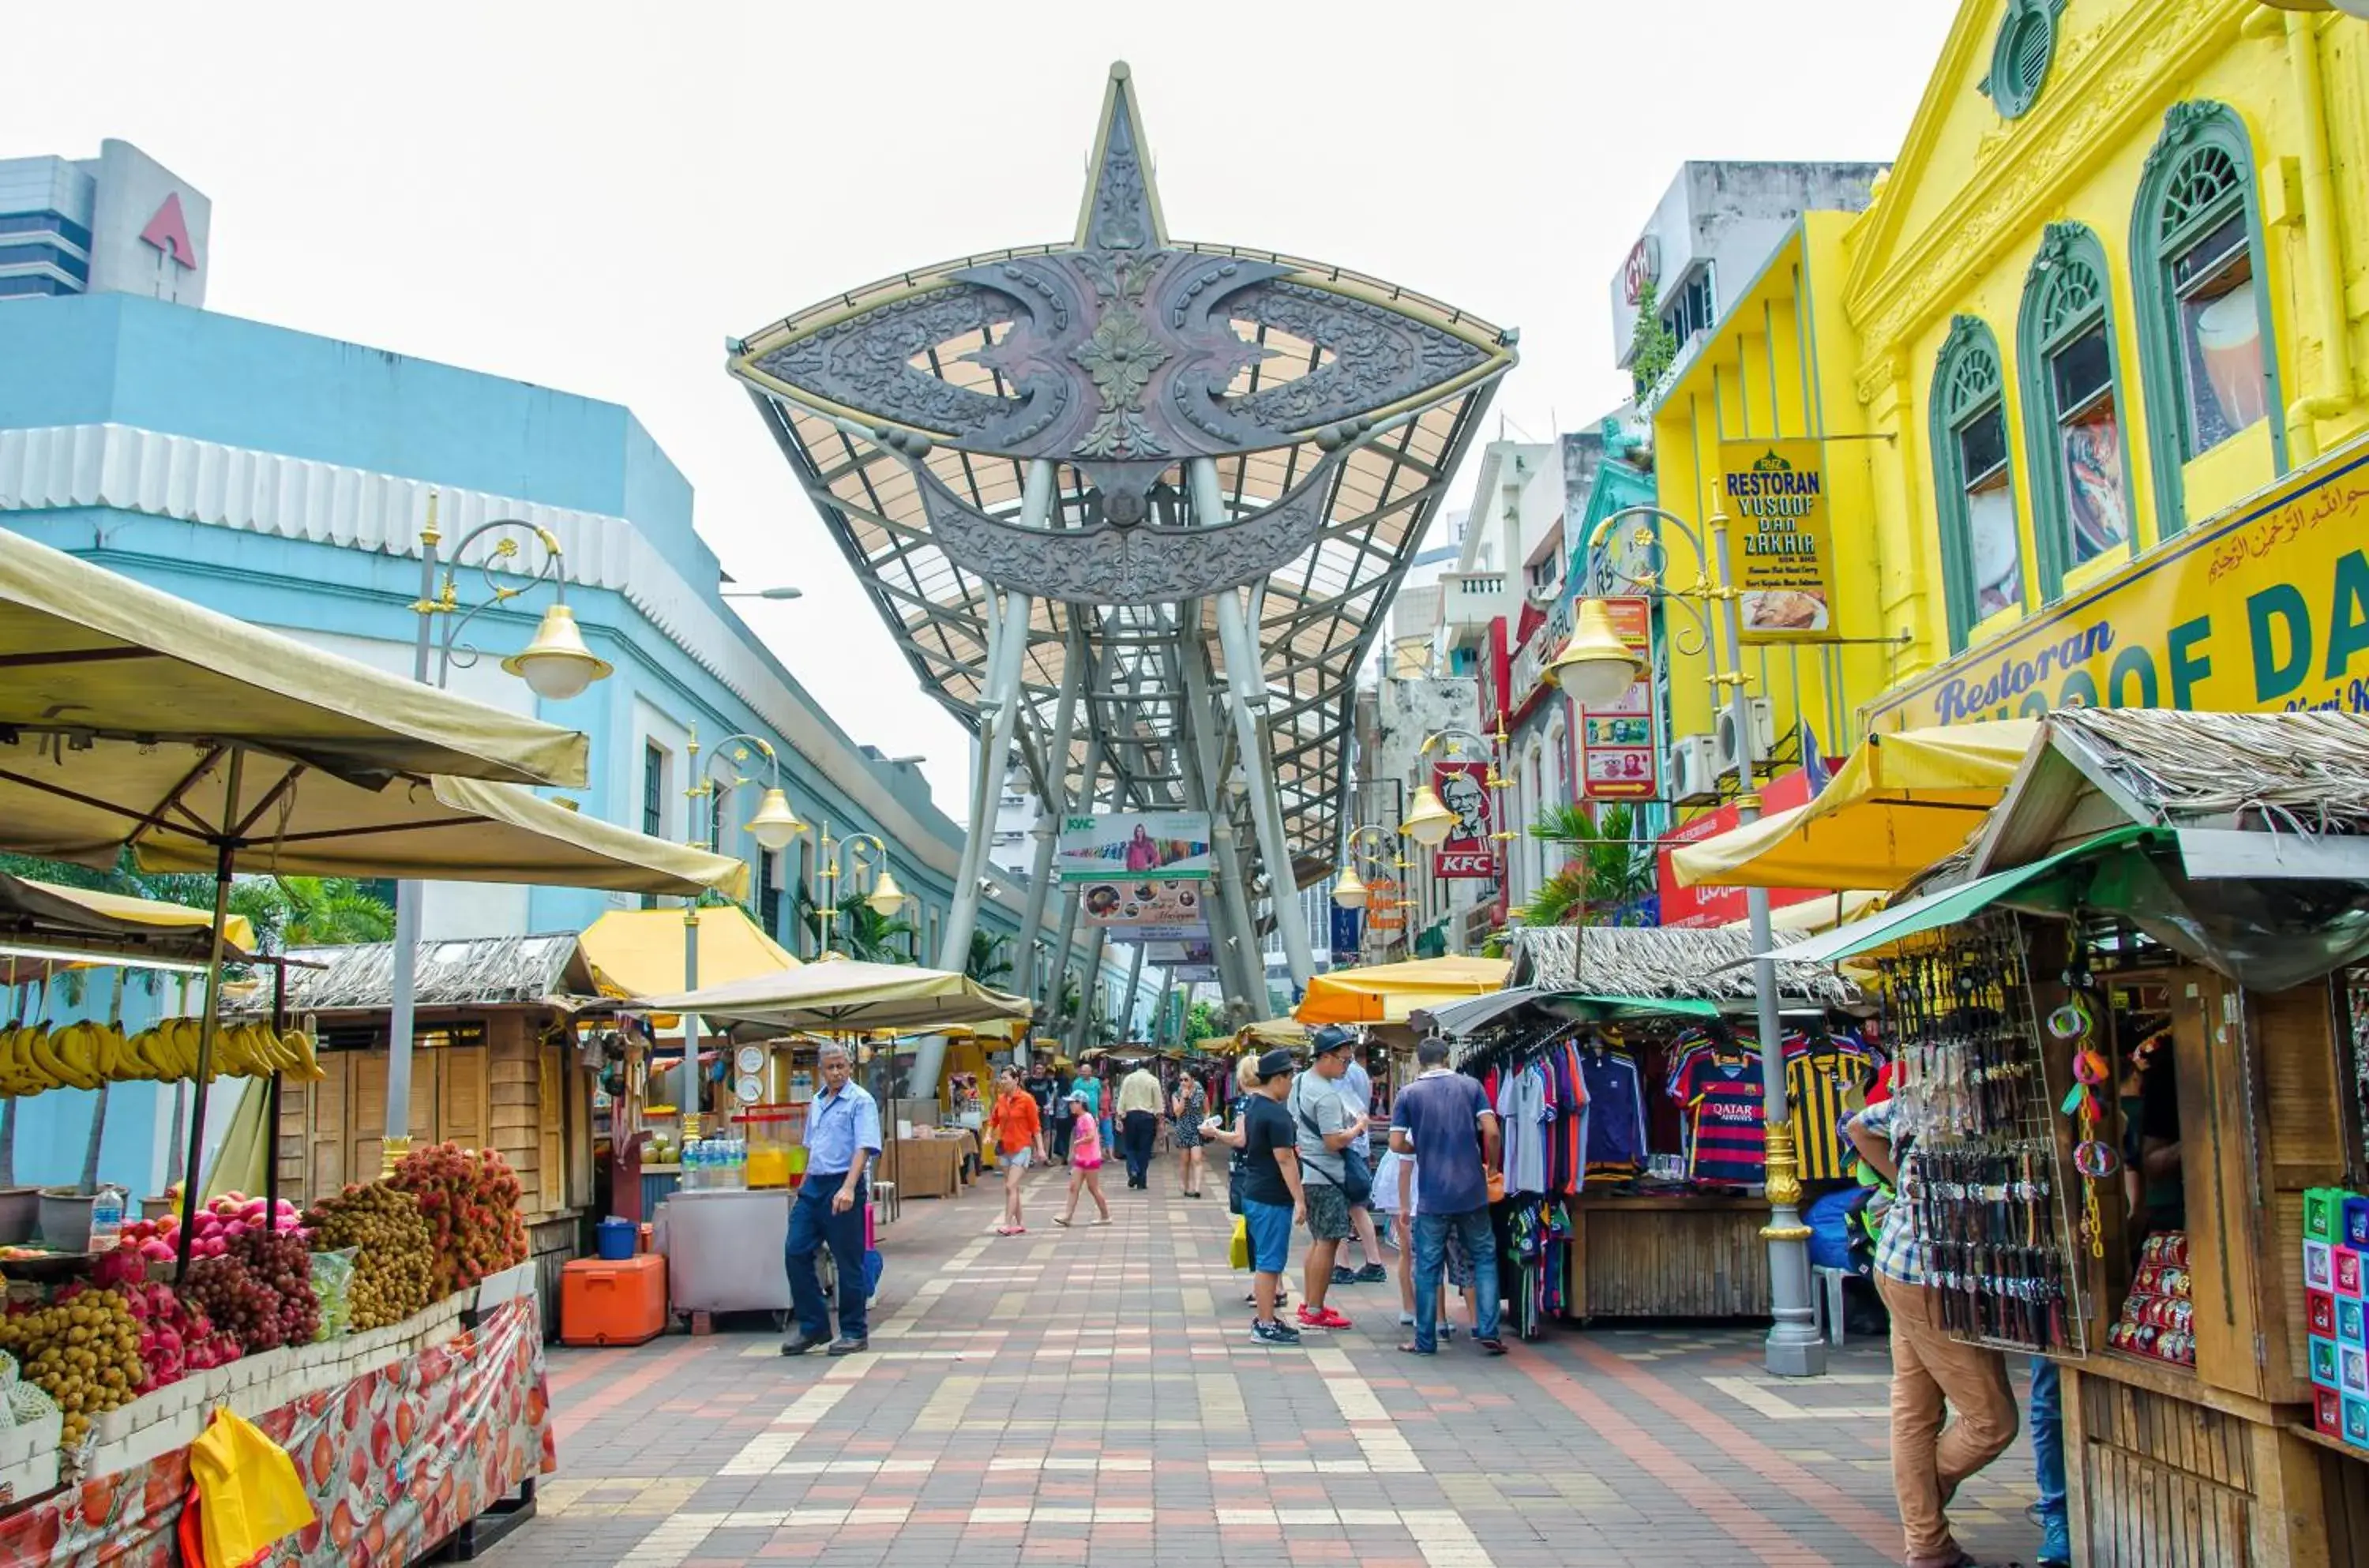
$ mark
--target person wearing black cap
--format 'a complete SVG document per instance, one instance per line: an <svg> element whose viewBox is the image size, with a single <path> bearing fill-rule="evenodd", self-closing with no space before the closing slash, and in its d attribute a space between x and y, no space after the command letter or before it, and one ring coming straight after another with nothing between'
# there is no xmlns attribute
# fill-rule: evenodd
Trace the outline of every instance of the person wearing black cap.
<svg viewBox="0 0 2369 1568"><path fill-rule="evenodd" d="M1298 1128L1283 1104L1294 1078L1294 1053L1279 1047L1257 1058L1250 1072L1254 1083L1243 1099L1241 1117L1233 1128L1223 1127L1214 1117L1203 1124L1203 1136L1242 1150L1245 1162L1241 1194L1253 1269L1256 1313L1251 1332L1262 1344L1288 1345L1299 1343L1299 1331L1276 1318L1276 1309L1292 1230L1305 1219L1307 1205L1297 1152Z"/></svg>

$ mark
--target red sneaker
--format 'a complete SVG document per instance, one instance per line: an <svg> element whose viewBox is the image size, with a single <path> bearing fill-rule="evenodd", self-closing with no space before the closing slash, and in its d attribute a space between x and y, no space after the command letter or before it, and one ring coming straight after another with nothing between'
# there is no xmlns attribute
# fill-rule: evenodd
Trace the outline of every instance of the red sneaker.
<svg viewBox="0 0 2369 1568"><path fill-rule="evenodd" d="M1312 1311L1303 1304L1297 1311L1298 1322L1304 1327L1335 1330L1346 1330L1352 1326L1352 1320L1328 1306Z"/></svg>

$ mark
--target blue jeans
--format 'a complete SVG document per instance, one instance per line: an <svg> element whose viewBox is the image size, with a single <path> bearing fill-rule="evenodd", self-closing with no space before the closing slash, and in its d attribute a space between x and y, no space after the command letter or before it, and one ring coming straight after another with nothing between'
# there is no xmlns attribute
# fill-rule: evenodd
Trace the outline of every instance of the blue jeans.
<svg viewBox="0 0 2369 1568"><path fill-rule="evenodd" d="M2054 1562L2071 1562L2059 1371L2055 1363L2043 1356L2031 1357L2029 1431L2034 1458L2039 1517L2043 1530L2040 1558Z"/></svg>
<svg viewBox="0 0 2369 1568"><path fill-rule="evenodd" d="M1475 1337L1481 1341L1499 1338L1501 1305L1494 1237L1489 1211L1484 1208L1452 1214L1417 1213L1413 1228L1415 1267L1415 1346L1425 1354L1436 1348L1436 1313L1449 1234L1457 1234L1473 1263L1478 1316Z"/></svg>
<svg viewBox="0 0 2369 1568"><path fill-rule="evenodd" d="M817 1253L827 1244L833 1256L837 1276L836 1293L841 1336L855 1341L868 1338L864 1237L868 1183L859 1184L853 1205L844 1214L833 1213L832 1200L844 1185L845 1173L808 1173L795 1194L784 1242L785 1267L800 1333L809 1339L829 1337L830 1317L816 1263Z"/></svg>

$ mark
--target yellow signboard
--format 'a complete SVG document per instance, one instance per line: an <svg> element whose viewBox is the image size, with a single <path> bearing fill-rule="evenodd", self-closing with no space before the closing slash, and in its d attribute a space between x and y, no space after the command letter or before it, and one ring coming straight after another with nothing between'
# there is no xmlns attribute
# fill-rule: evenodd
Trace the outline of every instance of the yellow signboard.
<svg viewBox="0 0 2369 1568"><path fill-rule="evenodd" d="M2229 712L2332 709L2369 713L2369 441L2344 448L2150 553L2123 572L1871 704L1867 727L1884 730L2039 714L2058 706L2085 704Z"/></svg>
<svg viewBox="0 0 2369 1568"><path fill-rule="evenodd" d="M1722 442L1722 505L1733 523L1742 631L1746 643L1815 640L1833 638L1833 556L1821 443L1813 440Z"/></svg>

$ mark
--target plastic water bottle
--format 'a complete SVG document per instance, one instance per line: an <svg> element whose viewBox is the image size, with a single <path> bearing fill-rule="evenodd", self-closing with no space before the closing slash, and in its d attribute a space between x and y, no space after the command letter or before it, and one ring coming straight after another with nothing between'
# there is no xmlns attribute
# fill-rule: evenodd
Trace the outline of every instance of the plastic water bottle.
<svg viewBox="0 0 2369 1568"><path fill-rule="evenodd" d="M748 1171L748 1139L744 1137L738 1137L734 1139L735 1187L745 1190L749 1185Z"/></svg>
<svg viewBox="0 0 2369 1568"><path fill-rule="evenodd" d="M701 1190L704 1162L704 1140L692 1139L685 1141L682 1147L681 1162L679 1182L680 1187L686 1192Z"/></svg>
<svg viewBox="0 0 2369 1568"><path fill-rule="evenodd" d="M97 1192L93 1205L87 1250L94 1253L112 1251L118 1246L125 1217L125 1195L122 1189L110 1186L102 1186Z"/></svg>

